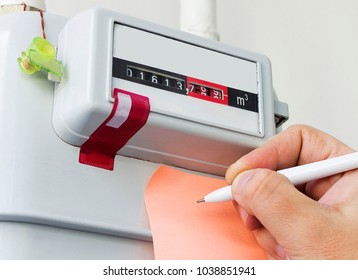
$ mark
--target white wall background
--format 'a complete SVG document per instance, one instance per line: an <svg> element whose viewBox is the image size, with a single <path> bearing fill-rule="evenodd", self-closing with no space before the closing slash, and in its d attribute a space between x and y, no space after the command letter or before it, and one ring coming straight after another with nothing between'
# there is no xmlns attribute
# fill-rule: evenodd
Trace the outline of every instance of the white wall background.
<svg viewBox="0 0 358 280"><path fill-rule="evenodd" d="M303 123L311 125L328 132L358 150L358 4L357 0L301 0L297 1L287 0L217 0L217 13L218 29L222 42L267 55L271 59L273 70L273 83L280 100L288 102L290 110L290 120L285 126L298 123ZM177 29L179 28L179 14L180 0L172 0L47 0L47 11L69 17L84 9L97 5Z"/></svg>

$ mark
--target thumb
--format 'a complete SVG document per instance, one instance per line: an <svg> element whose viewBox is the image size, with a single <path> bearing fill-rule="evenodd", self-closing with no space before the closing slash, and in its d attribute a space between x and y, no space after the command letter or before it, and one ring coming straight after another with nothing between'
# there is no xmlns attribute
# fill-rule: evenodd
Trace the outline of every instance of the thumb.
<svg viewBox="0 0 358 280"><path fill-rule="evenodd" d="M283 244L287 242L288 236L292 237L307 233L314 225L310 225L313 219L307 219L308 213L311 216L321 211L317 203L313 200L297 190L286 177L274 171L267 169L254 169L240 173L236 178L232 185L233 196L236 201L247 213L256 217L260 222L272 235L279 243Z"/></svg>

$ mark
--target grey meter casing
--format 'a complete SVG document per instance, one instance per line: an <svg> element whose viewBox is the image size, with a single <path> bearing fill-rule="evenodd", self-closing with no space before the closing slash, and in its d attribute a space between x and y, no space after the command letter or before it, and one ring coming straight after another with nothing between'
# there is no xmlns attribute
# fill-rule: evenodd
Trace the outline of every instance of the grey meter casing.
<svg viewBox="0 0 358 280"><path fill-rule="evenodd" d="M128 142L117 154L219 175L223 175L229 165L246 153L262 144L268 139L277 133L279 125L288 118L288 106L276 99L272 84L270 60L265 56L236 48L227 45L106 10L97 8L82 13L69 20L60 34L58 41L58 58L62 63L65 70L61 82L56 86L54 106L53 123L56 133L67 143L80 147L109 115L112 109L114 89L120 89L148 97L150 101L150 112L146 125L128 141Z"/></svg>

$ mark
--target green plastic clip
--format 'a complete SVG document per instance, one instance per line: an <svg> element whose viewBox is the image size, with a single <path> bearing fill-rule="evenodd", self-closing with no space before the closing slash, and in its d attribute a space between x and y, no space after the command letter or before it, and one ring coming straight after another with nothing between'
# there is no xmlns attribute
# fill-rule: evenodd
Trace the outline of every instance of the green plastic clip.
<svg viewBox="0 0 358 280"><path fill-rule="evenodd" d="M59 77L61 77L63 73L63 68L60 62L56 58L56 54L55 49L50 42L45 39L41 37L35 37L26 52L22 52L22 56L18 58L18 63L21 70L25 73L30 75L40 70L44 70Z"/></svg>

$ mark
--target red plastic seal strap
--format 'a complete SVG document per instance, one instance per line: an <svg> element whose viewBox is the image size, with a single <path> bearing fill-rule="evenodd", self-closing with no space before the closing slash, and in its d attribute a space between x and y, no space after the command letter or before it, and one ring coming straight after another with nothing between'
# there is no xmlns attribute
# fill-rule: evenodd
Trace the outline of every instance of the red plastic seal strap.
<svg viewBox="0 0 358 280"><path fill-rule="evenodd" d="M114 160L116 153L146 124L150 110L150 105L148 97L118 89L114 89L114 103L111 114L109 116L90 136L88 140L80 148L79 162L85 164L109 170L114 170Z"/></svg>

